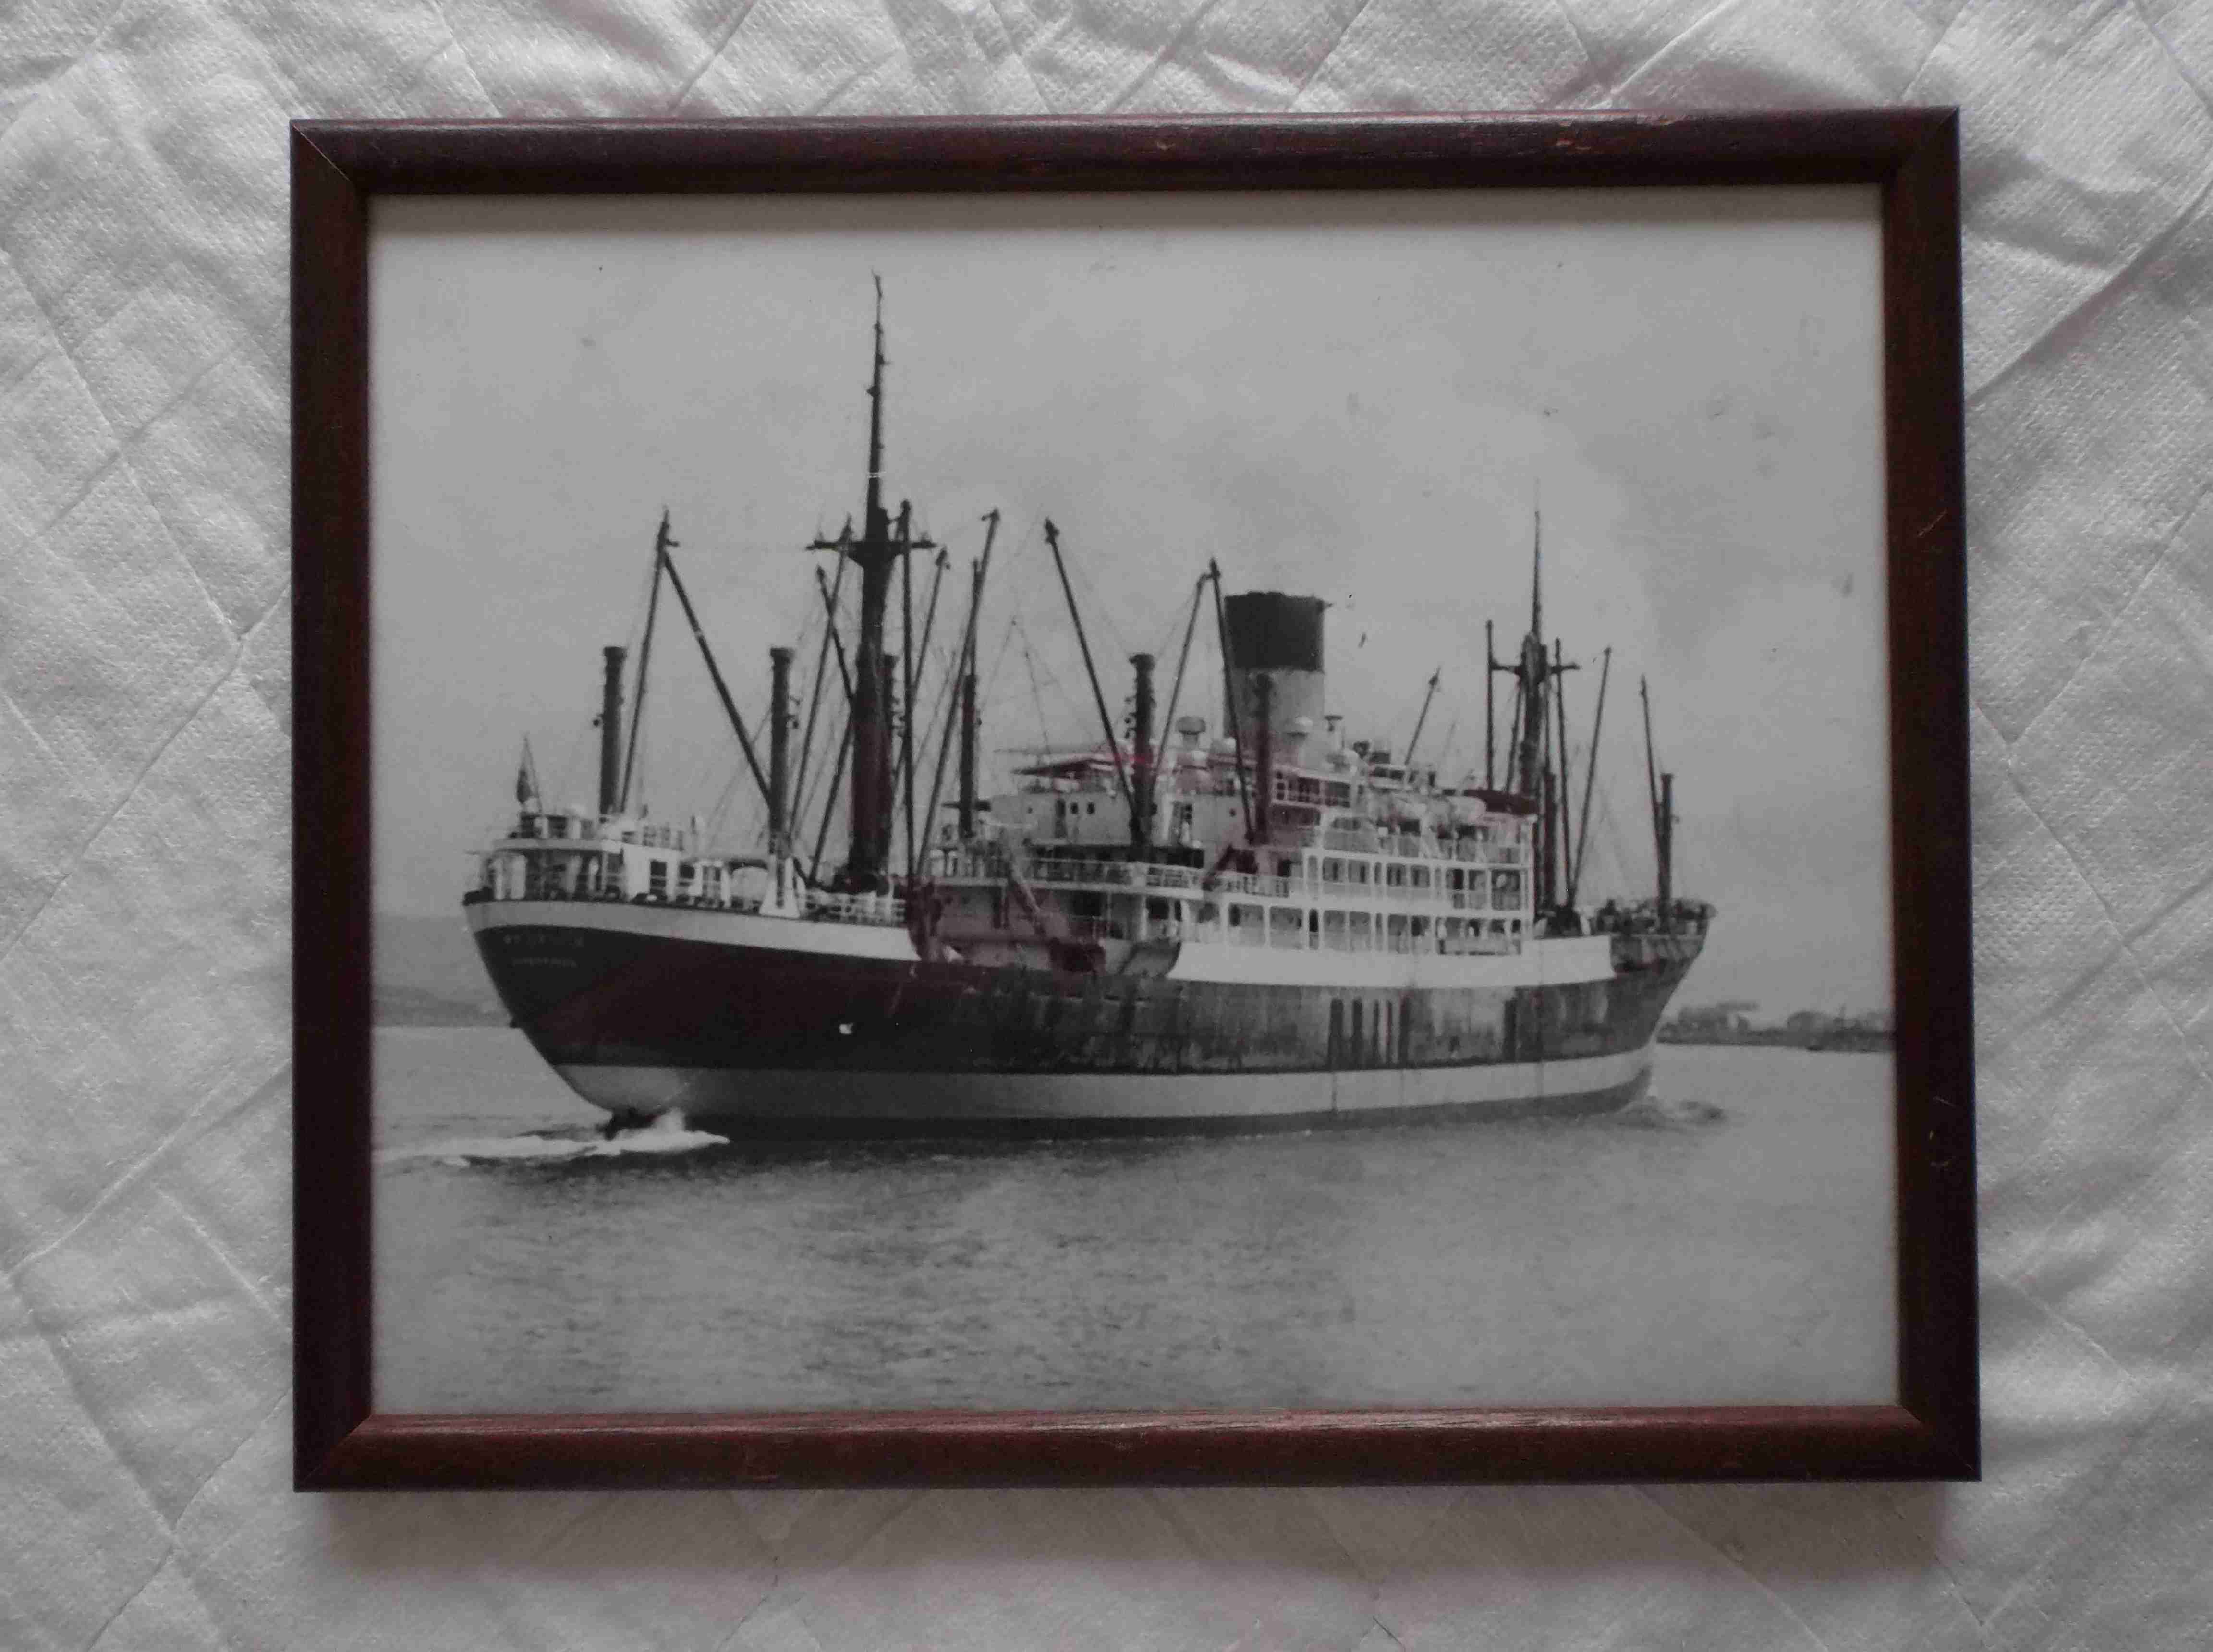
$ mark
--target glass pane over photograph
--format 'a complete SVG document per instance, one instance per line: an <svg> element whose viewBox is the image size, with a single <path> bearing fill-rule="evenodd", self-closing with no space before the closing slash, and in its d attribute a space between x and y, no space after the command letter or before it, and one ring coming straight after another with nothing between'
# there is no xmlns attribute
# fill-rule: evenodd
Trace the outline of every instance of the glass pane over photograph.
<svg viewBox="0 0 2213 1652"><path fill-rule="evenodd" d="M375 1405L382 1412L1856 1403L1896 1397L1897 1332L1880 235L1873 189L1680 190L911 198L377 199L371 243Z"/></svg>

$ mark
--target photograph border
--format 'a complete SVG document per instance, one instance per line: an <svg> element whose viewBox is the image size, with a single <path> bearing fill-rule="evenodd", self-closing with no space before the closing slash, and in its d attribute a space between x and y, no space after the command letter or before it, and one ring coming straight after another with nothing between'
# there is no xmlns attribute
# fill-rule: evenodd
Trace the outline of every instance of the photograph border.
<svg viewBox="0 0 2213 1652"><path fill-rule="evenodd" d="M298 1488L1199 1484L1977 1478L1978 1471L1958 113L1948 108L1735 115L1651 113L665 122L295 122L291 127L292 256L295 1484ZM1857 1405L1085 1411L882 1411L404 1415L372 1411L369 250L370 199L380 193L480 195L1210 191L1837 185L1880 187L1896 1080L1898 1404Z"/></svg>

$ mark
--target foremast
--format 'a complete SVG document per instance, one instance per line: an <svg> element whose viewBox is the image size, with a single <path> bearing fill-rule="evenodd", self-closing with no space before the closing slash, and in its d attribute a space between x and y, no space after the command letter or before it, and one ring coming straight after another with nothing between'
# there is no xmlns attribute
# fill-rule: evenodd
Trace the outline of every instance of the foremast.
<svg viewBox="0 0 2213 1652"><path fill-rule="evenodd" d="M1560 891L1567 881L1554 869L1560 838L1558 824L1562 785L1554 777L1552 747L1558 676L1572 667L1545 641L1543 614L1541 509L1535 514L1533 539L1530 625L1513 660L1487 659L1488 672L1514 678L1515 686L1504 789L1524 801L1534 817L1533 874L1536 911L1542 915L1558 905ZM1565 749L1559 753L1564 771Z"/></svg>
<svg viewBox="0 0 2213 1652"><path fill-rule="evenodd" d="M851 686L851 766L849 850L841 884L849 892L877 892L887 887L893 815L892 657L886 646L886 620L893 571L913 549L936 550L933 541L912 537L911 508L903 501L895 516L884 503L885 353L881 278L876 277L868 456L863 521L857 538L849 528L835 539L817 539L811 549L838 552L860 570L859 618Z"/></svg>

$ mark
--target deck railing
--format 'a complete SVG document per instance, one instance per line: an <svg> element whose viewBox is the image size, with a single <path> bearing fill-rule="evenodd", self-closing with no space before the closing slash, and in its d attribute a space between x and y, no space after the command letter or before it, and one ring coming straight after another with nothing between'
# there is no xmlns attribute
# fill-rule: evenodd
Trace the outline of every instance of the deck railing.
<svg viewBox="0 0 2213 1652"><path fill-rule="evenodd" d="M802 910L807 917L825 921L870 924L887 927L901 926L905 923L905 903L899 898L882 894L846 894L808 889L802 894Z"/></svg>
<svg viewBox="0 0 2213 1652"><path fill-rule="evenodd" d="M517 889L496 891L480 887L466 893L466 905L499 901L546 901L631 905L739 913L759 913L765 902L759 893L717 897L685 892L627 894L613 890L570 890L555 882L533 882ZM891 927L903 927L907 915L905 900L885 894L846 894L808 889L801 893L801 916L813 920Z"/></svg>

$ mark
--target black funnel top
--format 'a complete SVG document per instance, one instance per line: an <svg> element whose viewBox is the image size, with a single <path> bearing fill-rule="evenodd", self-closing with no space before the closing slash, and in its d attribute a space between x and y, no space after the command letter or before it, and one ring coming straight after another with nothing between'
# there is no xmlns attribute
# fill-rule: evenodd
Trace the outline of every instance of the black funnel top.
<svg viewBox="0 0 2213 1652"><path fill-rule="evenodd" d="M1324 600L1277 592L1250 592L1228 596L1223 606L1232 670L1322 672Z"/></svg>

